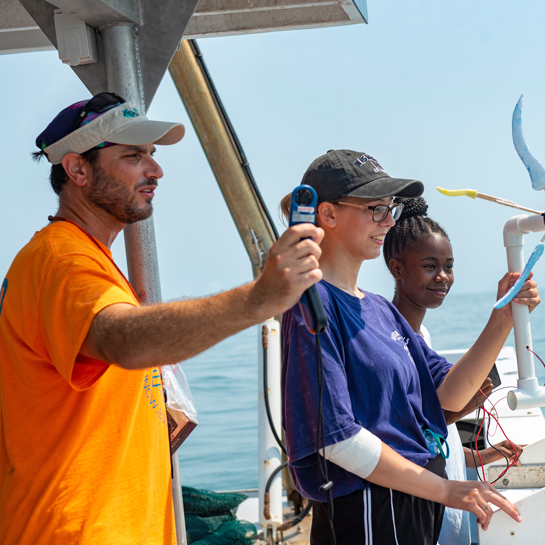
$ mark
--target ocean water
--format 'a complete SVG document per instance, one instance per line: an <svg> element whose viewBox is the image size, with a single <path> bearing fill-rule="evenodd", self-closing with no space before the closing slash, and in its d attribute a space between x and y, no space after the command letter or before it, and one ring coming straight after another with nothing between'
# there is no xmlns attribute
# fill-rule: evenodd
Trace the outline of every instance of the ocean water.
<svg viewBox="0 0 545 545"><path fill-rule="evenodd" d="M227 490L257 488L258 479L257 470L257 359L258 339L257 328L251 328L223 342L183 365L198 411L199 424L179 450L180 465L182 485L215 490ZM495 300L495 293L478 294L451 294L441 308L428 312L424 323L430 332L435 350L441 350L470 347L486 324ZM532 312L533 350L545 360L545 303ZM545 380L545 369L536 359L536 373L542 385ZM515 345L512 333L505 345Z"/></svg>

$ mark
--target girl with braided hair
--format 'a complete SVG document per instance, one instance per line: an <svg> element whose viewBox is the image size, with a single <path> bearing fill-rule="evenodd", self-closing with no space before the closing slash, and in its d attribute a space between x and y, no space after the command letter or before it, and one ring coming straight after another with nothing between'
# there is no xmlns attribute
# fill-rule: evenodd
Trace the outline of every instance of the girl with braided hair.
<svg viewBox="0 0 545 545"><path fill-rule="evenodd" d="M496 311L474 347L454 367L428 347L391 302L357 286L362 262L379 257L385 238L403 209L392 197L419 197L424 185L416 180L390 178L373 156L350 150L331 150L311 163L301 182L312 186L318 195L317 224L324 231L319 262L324 279L316 285L328 319L328 328L317 337L307 330L300 308L296 305L282 316L282 411L290 473L299 492L314 503L310 545L436 545L439 536L444 505L473 512L486 530L492 514L489 502L498 506L517 521L521 520L516 508L489 484L446 480L445 463L439 437L448 435L442 408L457 411L465 406L486 377L513 325L509 310ZM519 302L532 308L540 302L535 282L529 280L518 294ZM500 281L499 295L507 292L516 275L508 274ZM282 210L289 215L289 196L283 201ZM308 241L300 240L302 250Z"/></svg>
<svg viewBox="0 0 545 545"><path fill-rule="evenodd" d="M395 203L403 204L404 208L397 222L389 231L384 240L383 257L396 283L395 293L392 302L407 321L413 330L424 339L427 345L431 348L431 336L422 323L428 309L439 308L450 290L454 281L454 260L452 247L448 235L441 226L427 215L428 205L422 196L414 199L398 198ZM445 410L445 418L448 425L448 443L450 455L447 460L446 469L449 480L467 480L465 467L476 467L475 460L470 450L462 446L455 422L475 410L476 406L481 405L492 391L492 381L487 378L474 398L460 412L454 413ZM446 508L439 540L440 545L470 545L469 513L459 510ZM511 462L514 456L520 456L523 448L515 444L517 450L516 454L508 440L481 451L481 458L484 464L500 459L503 453Z"/></svg>

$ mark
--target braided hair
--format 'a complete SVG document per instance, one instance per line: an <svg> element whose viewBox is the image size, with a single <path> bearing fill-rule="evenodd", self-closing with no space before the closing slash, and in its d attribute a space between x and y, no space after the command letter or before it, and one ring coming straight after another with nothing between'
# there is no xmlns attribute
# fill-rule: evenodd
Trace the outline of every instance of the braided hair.
<svg viewBox="0 0 545 545"><path fill-rule="evenodd" d="M383 255L388 268L391 259L399 259L403 252L417 248L419 244L423 242L428 238L434 235L442 236L450 240L444 229L436 222L427 216L428 203L421 197L416 198L396 198L394 202L403 204L404 208L400 217L395 224L388 232L384 240Z"/></svg>

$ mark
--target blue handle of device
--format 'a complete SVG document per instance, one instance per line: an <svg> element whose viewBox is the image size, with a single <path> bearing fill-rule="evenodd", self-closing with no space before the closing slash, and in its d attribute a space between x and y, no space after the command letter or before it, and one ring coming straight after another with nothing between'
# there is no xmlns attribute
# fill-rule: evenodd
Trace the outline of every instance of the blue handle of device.
<svg viewBox="0 0 545 545"><path fill-rule="evenodd" d="M289 225L291 226L303 223L311 223L315 225L318 200L316 192L311 186L305 185L300 185L293 190L291 199ZM313 285L304 292L299 302L299 306L306 325L309 332L313 334L322 333L327 328L327 317L321 300L316 287ZM298 200L298 193L300 196L302 192L306 200ZM311 199L307 200L310 194Z"/></svg>
<svg viewBox="0 0 545 545"><path fill-rule="evenodd" d="M327 317L322 302L315 285L313 285L304 292L299 303L299 307L308 330L313 334L322 333L327 328Z"/></svg>
<svg viewBox="0 0 545 545"><path fill-rule="evenodd" d="M527 279L534 266L543 254L545 247L544 242L539 242L530 256L526 265L521 275L508 292L502 298L498 300L494 306L495 309L500 309L512 301L512 300L520 290L522 286Z"/></svg>

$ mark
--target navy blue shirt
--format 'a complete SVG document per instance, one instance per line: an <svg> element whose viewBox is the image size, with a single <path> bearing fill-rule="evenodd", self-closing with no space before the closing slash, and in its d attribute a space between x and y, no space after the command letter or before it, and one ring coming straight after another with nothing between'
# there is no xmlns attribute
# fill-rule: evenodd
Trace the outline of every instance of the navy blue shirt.
<svg viewBox="0 0 545 545"><path fill-rule="evenodd" d="M326 447L356 435L363 426L401 455L422 467L434 456L429 451L421 429L428 428L446 437L447 429L436 391L451 367L449 363L420 341L407 322L392 304L382 297L366 292L363 299L352 296L324 281L316 285L328 317L328 328L320 337L324 364L323 411ZM317 447L318 393L315 338L307 330L297 305L282 316L282 366L283 420L291 473L297 488L305 497L326 502L326 496L317 489L323 482L316 456ZM329 478L333 481L333 497L343 496L369 485L366 481L328 461Z"/></svg>

